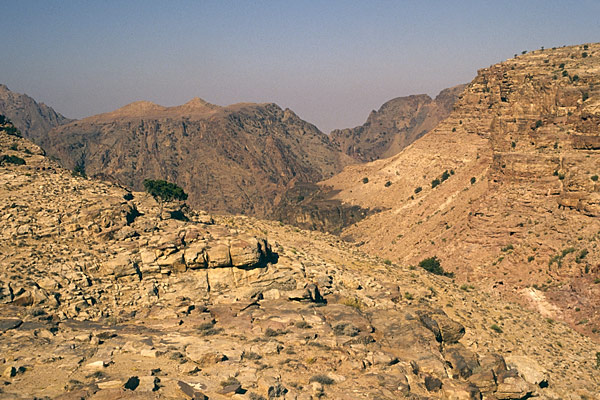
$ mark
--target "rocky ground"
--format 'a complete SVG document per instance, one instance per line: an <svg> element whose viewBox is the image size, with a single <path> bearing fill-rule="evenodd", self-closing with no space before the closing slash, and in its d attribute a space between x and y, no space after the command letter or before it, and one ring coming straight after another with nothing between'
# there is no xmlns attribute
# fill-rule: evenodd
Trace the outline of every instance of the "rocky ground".
<svg viewBox="0 0 600 400"><path fill-rule="evenodd" d="M246 217L215 217L174 204L161 211L152 197L107 183L76 177L44 156L39 146L0 131L0 372L0 399L54 398L61 399L200 399L323 398L348 399L520 399L536 396L542 399L593 399L599 397L600 346L565 326L470 286L457 287L451 279L368 256L336 237Z"/></svg>

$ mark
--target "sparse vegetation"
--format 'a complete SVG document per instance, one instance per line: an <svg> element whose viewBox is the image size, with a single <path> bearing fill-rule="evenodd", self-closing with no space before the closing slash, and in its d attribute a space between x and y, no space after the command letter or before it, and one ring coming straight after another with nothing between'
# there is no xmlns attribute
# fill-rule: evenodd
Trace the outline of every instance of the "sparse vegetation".
<svg viewBox="0 0 600 400"><path fill-rule="evenodd" d="M341 303L345 305L356 309L360 311L363 307L363 303L362 302L359 298L355 297L348 297L350 298L345 298Z"/></svg>
<svg viewBox="0 0 600 400"><path fill-rule="evenodd" d="M442 267L439 259L435 255L434 257L430 257L423 260L419 262L419 266L427 271L436 275L444 276L448 277L452 277L455 275L452 273L446 272Z"/></svg>
<svg viewBox="0 0 600 400"><path fill-rule="evenodd" d="M514 249L514 246L512 244L508 244L508 245L502 248L501 251L503 252L507 252Z"/></svg>
<svg viewBox="0 0 600 400"><path fill-rule="evenodd" d="M575 260L577 263L581 263L583 260L589 253L587 249L582 249L577 255L575 259Z"/></svg>

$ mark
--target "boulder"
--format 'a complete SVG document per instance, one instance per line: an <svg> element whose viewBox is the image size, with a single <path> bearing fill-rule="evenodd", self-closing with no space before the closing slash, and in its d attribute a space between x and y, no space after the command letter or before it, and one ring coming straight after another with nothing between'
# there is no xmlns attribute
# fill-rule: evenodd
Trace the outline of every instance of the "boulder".
<svg viewBox="0 0 600 400"><path fill-rule="evenodd" d="M231 267L232 265L231 258L229 250L229 246L223 243L217 243L207 248L206 252L208 264L208 268Z"/></svg>
<svg viewBox="0 0 600 400"><path fill-rule="evenodd" d="M253 237L242 238L231 240L230 247L231 264L236 267L244 267L253 266L259 263L261 259L262 253L258 240Z"/></svg>

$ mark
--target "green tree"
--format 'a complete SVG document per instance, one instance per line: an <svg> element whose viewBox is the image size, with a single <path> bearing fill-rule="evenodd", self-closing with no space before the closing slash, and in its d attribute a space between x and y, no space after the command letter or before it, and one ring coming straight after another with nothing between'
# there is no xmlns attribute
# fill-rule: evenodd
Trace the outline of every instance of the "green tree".
<svg viewBox="0 0 600 400"><path fill-rule="evenodd" d="M143 184L145 189L159 204L160 209L159 216L162 215L163 207L165 203L177 200L185 201L188 197L188 196L181 187L173 183L167 182L163 180L156 180L144 179Z"/></svg>

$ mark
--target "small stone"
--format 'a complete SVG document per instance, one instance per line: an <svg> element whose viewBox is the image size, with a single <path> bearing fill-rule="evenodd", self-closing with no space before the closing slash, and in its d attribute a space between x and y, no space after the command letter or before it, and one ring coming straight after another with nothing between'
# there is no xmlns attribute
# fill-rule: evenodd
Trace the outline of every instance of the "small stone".
<svg viewBox="0 0 600 400"><path fill-rule="evenodd" d="M4 371L2 375L5 378L10 378L14 377L17 373L17 369L13 366L8 366Z"/></svg>
<svg viewBox="0 0 600 400"><path fill-rule="evenodd" d="M99 361L97 361L89 363L85 365L85 368L91 370L101 370L108 366L109 364L108 362L101 360Z"/></svg>
<svg viewBox="0 0 600 400"><path fill-rule="evenodd" d="M198 391L191 386L185 382L181 381L178 381L177 384L181 391L192 400L208 400L208 397L202 393Z"/></svg>

